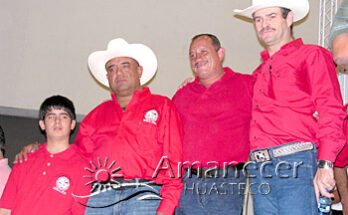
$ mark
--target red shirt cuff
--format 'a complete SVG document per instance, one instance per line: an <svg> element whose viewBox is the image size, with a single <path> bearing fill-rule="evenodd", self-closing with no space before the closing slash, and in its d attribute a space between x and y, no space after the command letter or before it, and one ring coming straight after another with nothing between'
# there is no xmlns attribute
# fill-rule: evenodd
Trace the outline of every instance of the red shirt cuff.
<svg viewBox="0 0 348 215"><path fill-rule="evenodd" d="M160 212L165 214L166 215L173 215L176 207L177 206L168 200L164 199L163 199L160 204L157 210L157 212Z"/></svg>

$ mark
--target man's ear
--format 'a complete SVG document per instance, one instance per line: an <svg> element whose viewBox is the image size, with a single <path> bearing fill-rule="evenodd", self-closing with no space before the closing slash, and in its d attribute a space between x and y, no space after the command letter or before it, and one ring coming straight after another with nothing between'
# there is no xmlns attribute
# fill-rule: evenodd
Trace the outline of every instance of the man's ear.
<svg viewBox="0 0 348 215"><path fill-rule="evenodd" d="M42 131L43 130L44 132L45 128L45 124L43 120L39 120L39 125Z"/></svg>
<svg viewBox="0 0 348 215"><path fill-rule="evenodd" d="M72 120L71 123L71 128L69 129L73 130L74 130L74 129L76 125L76 120Z"/></svg>
<svg viewBox="0 0 348 215"><path fill-rule="evenodd" d="M142 66L138 66L137 71L138 71L139 79L141 78L143 70L143 67Z"/></svg>
<svg viewBox="0 0 348 215"><path fill-rule="evenodd" d="M225 55L225 49L222 47L221 46L217 52L220 60L221 63L224 59Z"/></svg>
<svg viewBox="0 0 348 215"><path fill-rule="evenodd" d="M286 18L288 28L289 27L293 24L293 12L291 11L290 10Z"/></svg>

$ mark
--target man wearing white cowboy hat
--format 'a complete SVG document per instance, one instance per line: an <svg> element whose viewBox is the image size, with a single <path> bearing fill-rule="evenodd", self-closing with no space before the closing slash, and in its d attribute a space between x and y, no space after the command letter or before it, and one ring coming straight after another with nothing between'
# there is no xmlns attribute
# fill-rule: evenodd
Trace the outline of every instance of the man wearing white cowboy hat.
<svg viewBox="0 0 348 215"><path fill-rule="evenodd" d="M344 144L344 139L342 126L345 115L335 69L331 54L326 50L316 45L304 45L301 39L293 39L291 32L292 24L304 18L309 10L309 4L307 0L253 0L251 6L243 10L237 10L238 14L253 19L255 29L259 39L267 49L260 54L264 62L252 73L256 79L254 87L250 139L252 164L248 166L251 176L251 183L268 183L271 189L267 195L253 195L254 207L255 214L293 214L300 215L317 214L317 200L320 194L329 197L333 196L325 190L332 190L335 184L332 167L336 157ZM319 114L318 122L313 118L312 114L316 109Z"/></svg>
<svg viewBox="0 0 348 215"><path fill-rule="evenodd" d="M124 215L131 214L161 214L171 215L177 206L181 194L182 186L181 180L176 176L178 163L182 158L182 134L181 121L175 108L169 99L162 96L151 94L149 88L141 86L150 80L156 72L157 66L157 58L150 48L141 44L129 44L124 40L119 38L109 42L107 50L94 52L89 56L88 63L91 72L98 81L111 89L112 99L101 104L88 114L80 125L79 132L76 139L76 145L80 147L82 151L93 157L92 181L94 189L91 194L85 214L120 214ZM150 194L151 201L138 200L150 196L146 194ZM94 190L102 190L106 191L97 194Z"/></svg>

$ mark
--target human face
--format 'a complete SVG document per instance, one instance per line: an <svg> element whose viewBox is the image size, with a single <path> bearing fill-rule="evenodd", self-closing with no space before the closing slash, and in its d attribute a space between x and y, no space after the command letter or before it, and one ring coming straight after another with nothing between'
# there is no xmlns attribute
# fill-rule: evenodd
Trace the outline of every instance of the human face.
<svg viewBox="0 0 348 215"><path fill-rule="evenodd" d="M75 128L76 122L76 121L71 119L67 111L66 111L62 108L58 109L54 108L51 108L46 114L44 120L40 120L39 123L39 127L46 132L47 140L53 140L51 141L69 139L71 131Z"/></svg>
<svg viewBox="0 0 348 215"><path fill-rule="evenodd" d="M215 49L210 38L206 36L201 36L196 39L191 43L190 50L190 57L191 67L194 73L201 79L209 79L217 76L221 76L221 73L223 73L222 67L222 63L224 56L224 49L220 48L217 52Z"/></svg>
<svg viewBox="0 0 348 215"><path fill-rule="evenodd" d="M119 58L114 58L108 61L105 66L107 71L107 77L111 90L118 96L128 96L132 95L135 90L141 89L140 83L140 79L142 72L142 67L138 65L138 64L134 59L126 57L117 57Z"/></svg>
<svg viewBox="0 0 348 215"><path fill-rule="evenodd" d="M258 10L253 14L253 18L256 31L258 37L264 44L268 48L275 46L279 48L292 40L290 27L292 24L293 15L291 10L285 20L282 16L281 9L278 7L269 7L271 8L266 8Z"/></svg>

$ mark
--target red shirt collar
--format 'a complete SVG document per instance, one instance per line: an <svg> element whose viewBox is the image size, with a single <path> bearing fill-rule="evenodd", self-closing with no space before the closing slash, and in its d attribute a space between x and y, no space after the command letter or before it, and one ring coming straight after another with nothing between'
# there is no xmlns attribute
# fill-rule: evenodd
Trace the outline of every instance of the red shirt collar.
<svg viewBox="0 0 348 215"><path fill-rule="evenodd" d="M232 72L234 71L228 67L224 67L223 70L225 73L220 79L211 85L212 86L220 82L222 82L228 79L234 75L235 73L236 72ZM197 76L194 81L194 85L192 85L200 88L205 88L203 89L207 88L202 84L199 81L199 77Z"/></svg>
<svg viewBox="0 0 348 215"><path fill-rule="evenodd" d="M138 99L150 94L151 93L148 87L142 87L142 90L141 91L135 90L137 91L134 91L132 98L132 100L138 100ZM117 99L117 98L116 94L111 94L112 100L116 103L118 104Z"/></svg>
<svg viewBox="0 0 348 215"><path fill-rule="evenodd" d="M76 151L76 146L73 144L72 144L65 150L61 152L55 154L51 154L51 153L47 151L47 143L40 145L40 149L41 148L44 155L47 156L51 156L62 159L70 159L70 157L74 155Z"/></svg>
<svg viewBox="0 0 348 215"><path fill-rule="evenodd" d="M303 45L303 42L301 38L294 40L282 46L275 54L279 54L286 55L291 52L295 49L297 49ZM260 53L260 54L263 60L264 61L268 60L270 57L268 50L265 50Z"/></svg>

